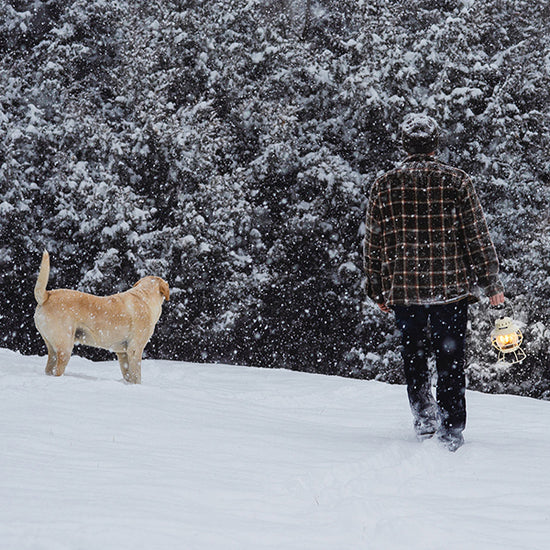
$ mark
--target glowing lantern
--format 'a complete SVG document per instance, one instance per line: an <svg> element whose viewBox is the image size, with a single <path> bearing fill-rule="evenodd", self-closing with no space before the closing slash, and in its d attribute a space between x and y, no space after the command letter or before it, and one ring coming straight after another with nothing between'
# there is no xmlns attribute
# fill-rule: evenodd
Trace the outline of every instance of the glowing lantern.
<svg viewBox="0 0 550 550"><path fill-rule="evenodd" d="M498 360L512 364L523 361L526 355L520 346L523 340L523 336L519 328L509 316L495 320L495 327L491 333L491 340L492 344L498 351Z"/></svg>

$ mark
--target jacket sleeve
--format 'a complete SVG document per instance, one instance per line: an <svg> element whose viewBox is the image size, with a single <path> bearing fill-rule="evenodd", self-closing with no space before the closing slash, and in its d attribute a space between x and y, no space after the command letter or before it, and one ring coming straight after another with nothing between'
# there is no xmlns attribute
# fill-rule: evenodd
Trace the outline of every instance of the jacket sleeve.
<svg viewBox="0 0 550 550"><path fill-rule="evenodd" d="M483 210L473 184L469 177L465 175L462 184L460 194L460 215L462 233L465 241L464 245L470 266L477 279L477 283L484 291L487 296L492 296L504 291L499 276L499 265L497 255L489 233Z"/></svg>
<svg viewBox="0 0 550 550"><path fill-rule="evenodd" d="M384 302L381 279L382 215L379 195L377 191L378 187L376 181L371 189L367 209L365 225L365 235L363 243L363 251L364 267L366 278L366 293L372 300L379 304Z"/></svg>

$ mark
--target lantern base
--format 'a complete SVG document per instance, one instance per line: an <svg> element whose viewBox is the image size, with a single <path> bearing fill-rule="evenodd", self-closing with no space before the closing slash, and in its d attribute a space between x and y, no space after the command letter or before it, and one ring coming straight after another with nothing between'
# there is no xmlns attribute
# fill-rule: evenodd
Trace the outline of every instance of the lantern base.
<svg viewBox="0 0 550 550"><path fill-rule="evenodd" d="M514 364L522 362L526 357L525 353L519 346L516 350L507 352L499 351L498 356L498 361L510 364Z"/></svg>

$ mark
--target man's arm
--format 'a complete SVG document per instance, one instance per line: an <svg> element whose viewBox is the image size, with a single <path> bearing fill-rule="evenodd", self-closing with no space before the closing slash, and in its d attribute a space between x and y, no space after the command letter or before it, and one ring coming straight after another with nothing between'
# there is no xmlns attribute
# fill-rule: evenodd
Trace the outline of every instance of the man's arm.
<svg viewBox="0 0 550 550"><path fill-rule="evenodd" d="M462 184L459 216L460 216L463 235L470 265L477 278L478 285L483 288L486 294L490 299L492 305L497 305L504 302L503 287L499 277L499 267L497 255L488 230L484 214L476 192L469 177L465 176Z"/></svg>
<svg viewBox="0 0 550 550"><path fill-rule="evenodd" d="M368 203L365 224L365 235L363 243L363 249L364 269L366 277L366 291L368 296L379 305L380 309L386 312L382 290L381 275L381 245L382 223L382 214L377 189L379 188L376 181L371 190Z"/></svg>

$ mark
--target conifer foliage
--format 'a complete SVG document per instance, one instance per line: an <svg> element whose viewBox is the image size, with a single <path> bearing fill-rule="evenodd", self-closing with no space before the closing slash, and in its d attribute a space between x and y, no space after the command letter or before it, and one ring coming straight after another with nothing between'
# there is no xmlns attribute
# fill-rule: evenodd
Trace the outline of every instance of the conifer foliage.
<svg viewBox="0 0 550 550"><path fill-rule="evenodd" d="M51 287L69 287L104 295L125 289L146 274L167 278L173 291L148 350L150 356L195 361L219 361L397 381L403 381L392 319L363 301L361 252L362 222L368 189L374 178L403 158L398 139L398 124L409 111L424 111L438 119L445 133L440 158L467 170L474 178L500 256L510 311L524 326L529 359L503 373L487 343L492 320L485 303L472 307L468 373L471 387L550 398L550 246L548 208L550 201L550 67L547 2L523 0L425 0L419 1L353 0L9 0L0 5L0 295L0 344L27 353L44 352L33 324L33 287L43 247L52 255Z"/></svg>

